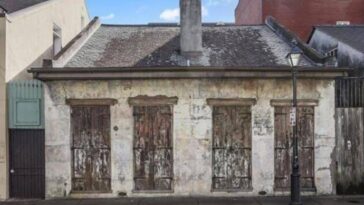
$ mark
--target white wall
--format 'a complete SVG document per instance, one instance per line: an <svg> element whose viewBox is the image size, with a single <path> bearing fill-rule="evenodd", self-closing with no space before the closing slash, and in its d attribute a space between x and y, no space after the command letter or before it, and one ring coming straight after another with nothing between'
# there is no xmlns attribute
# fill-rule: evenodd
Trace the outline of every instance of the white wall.
<svg viewBox="0 0 364 205"><path fill-rule="evenodd" d="M46 89L45 99L46 119L46 194L47 198L62 197L65 190L69 194L71 187L71 162L70 107L65 104L65 99L70 98L84 99L101 98L113 98L118 100L118 104L111 107L111 127L118 126L118 130L111 129L112 175L112 187L113 193L106 196L116 196L118 192L125 192L130 196L158 196L164 194L138 194L132 192L134 186L133 177L133 123L132 108L128 103L128 98L143 95L153 96L162 95L170 97L178 96L178 104L174 106L174 193L163 195L248 196L257 195L261 191L265 191L269 195L289 194L274 191L274 109L270 104L271 99L291 99L291 82L287 80L151 80L149 81L71 81L49 82ZM252 107L252 175L253 191L238 193L211 193L212 165L212 110L206 103L206 98L257 98L257 104ZM328 80L299 80L298 97L302 99L314 99L319 100L319 104L315 109L315 180L318 194L330 194L334 192L331 156L335 146L335 126L334 115L335 111L334 96L334 81ZM64 183L68 184L64 188ZM100 197L105 195L95 195Z"/></svg>
<svg viewBox="0 0 364 205"><path fill-rule="evenodd" d="M62 44L64 46L80 32L82 27L82 20L81 22L82 15L85 19L85 26L89 22L89 18L85 0L50 0L50 1L33 6L8 15L9 20L6 32L7 32L7 52L6 79L7 82L14 79L30 78L31 76L25 72L32 66L37 67L42 66L42 60L45 58L51 59L52 55L53 33L53 24L55 24L62 28Z"/></svg>
<svg viewBox="0 0 364 205"><path fill-rule="evenodd" d="M84 16L86 26L89 21L88 12L84 0L51 0L46 2L21 10L0 18L0 199L6 199L8 195L8 148L6 122L6 87L5 83L17 79L26 79L32 77L26 72L31 66L38 67L42 66L42 58L52 58L51 48L53 41L53 22L62 28L63 46L65 45L82 30L81 25L81 17Z"/></svg>
<svg viewBox="0 0 364 205"><path fill-rule="evenodd" d="M5 32L6 26L6 22L4 18L0 18L0 199L6 198L8 194L7 189L8 164L7 157L7 143L6 120L6 94L5 73L5 48L6 44L5 43L6 37Z"/></svg>

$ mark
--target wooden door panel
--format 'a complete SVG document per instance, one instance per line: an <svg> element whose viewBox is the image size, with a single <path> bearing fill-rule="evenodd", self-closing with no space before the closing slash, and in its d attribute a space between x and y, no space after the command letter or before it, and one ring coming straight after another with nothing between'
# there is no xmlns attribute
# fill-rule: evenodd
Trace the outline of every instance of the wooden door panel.
<svg viewBox="0 0 364 205"><path fill-rule="evenodd" d="M276 149L275 154L275 187L281 189L288 189L290 186L291 163L291 155L287 149Z"/></svg>
<svg viewBox="0 0 364 205"><path fill-rule="evenodd" d="M173 172L173 167L172 160L173 162L172 155L173 157L172 150L168 149L159 149L155 151L154 160L154 174L155 178L164 178L172 176Z"/></svg>
<svg viewBox="0 0 364 205"><path fill-rule="evenodd" d="M148 182L149 178L136 178L138 177L134 178L135 188L135 190L153 190L153 188L152 183Z"/></svg>
<svg viewBox="0 0 364 205"><path fill-rule="evenodd" d="M155 181L155 188L153 189L162 191L164 190L167 191L169 190L172 190L172 180L169 176L168 178L156 178Z"/></svg>
<svg viewBox="0 0 364 205"><path fill-rule="evenodd" d="M301 187L309 189L314 187L314 107L302 107L298 109L298 126L299 148L300 169L301 179Z"/></svg>
<svg viewBox="0 0 364 205"><path fill-rule="evenodd" d="M276 107L275 110L275 187L281 189L288 189L290 186L290 182L291 160L291 140L292 132L289 120L289 116L290 108L284 107Z"/></svg>
<svg viewBox="0 0 364 205"><path fill-rule="evenodd" d="M291 107L276 107L275 110L275 188L281 190L288 190L290 186L291 176L290 178L291 173L292 147L292 127L290 124L290 113ZM300 163L301 183L301 187L310 189L314 187L314 115L314 107L299 107L297 110L297 126L298 132L299 154Z"/></svg>
<svg viewBox="0 0 364 205"><path fill-rule="evenodd" d="M231 189L244 190L245 190L249 189L251 185L250 183L251 171L250 172L251 166L250 168L251 162L251 151L247 149L234 149L229 152L227 159L227 165L228 163L227 169L228 181L229 181L231 185Z"/></svg>
<svg viewBox="0 0 364 205"><path fill-rule="evenodd" d="M229 166L228 172L232 172L227 174L230 174L236 177L247 177L251 176L250 170L250 166L251 152L249 149L234 149L232 150L231 150L228 156L227 161L229 165L228 168Z"/></svg>
<svg viewBox="0 0 364 205"><path fill-rule="evenodd" d="M227 178L227 173L226 160L227 150L225 149L219 149L215 148L213 154L213 162L214 160L213 167L213 173L214 177L219 178Z"/></svg>
<svg viewBox="0 0 364 205"><path fill-rule="evenodd" d="M74 106L72 109L72 120L73 152L72 159L73 157L73 172L72 187L74 191L90 192L103 192L111 190L111 168L110 135L110 110L109 106Z"/></svg>
<svg viewBox="0 0 364 205"><path fill-rule="evenodd" d="M172 135L172 108L169 106L134 106L134 162L135 190L158 190L163 191L172 189L173 173L173 150L172 146L173 144Z"/></svg>
<svg viewBox="0 0 364 205"><path fill-rule="evenodd" d="M213 108L213 189L218 190L247 190L251 188L251 118L250 107L238 106L219 106Z"/></svg>
<svg viewBox="0 0 364 205"><path fill-rule="evenodd" d="M357 195L364 194L363 183L364 185L364 109L361 107L344 107L342 108L336 108L336 122L337 144L337 166L338 170L337 177L337 193L340 195Z"/></svg>
<svg viewBox="0 0 364 205"><path fill-rule="evenodd" d="M86 150L82 149L74 149L73 156L73 173L75 178L82 178L85 176L86 172Z"/></svg>

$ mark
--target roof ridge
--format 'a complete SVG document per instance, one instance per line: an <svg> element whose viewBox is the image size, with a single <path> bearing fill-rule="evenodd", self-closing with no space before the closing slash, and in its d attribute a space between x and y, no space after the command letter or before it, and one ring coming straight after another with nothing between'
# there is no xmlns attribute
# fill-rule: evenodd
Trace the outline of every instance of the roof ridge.
<svg viewBox="0 0 364 205"><path fill-rule="evenodd" d="M279 23L274 17L270 16L268 16L265 21L266 21L267 26L277 35L284 40L289 44L293 41L295 40L297 42L297 46L302 50L305 56L315 63L321 64L325 64L326 59L327 58L309 46L301 39L294 33Z"/></svg>
<svg viewBox="0 0 364 205"><path fill-rule="evenodd" d="M324 25L319 25L313 26L317 28L322 27L337 28L343 28L358 27L363 27L364 29L364 24L358 24L342 25L337 25L323 24Z"/></svg>
<svg viewBox="0 0 364 205"><path fill-rule="evenodd" d="M146 24L101 24L101 27L151 27L149 28L158 27L171 27L176 28L174 27L179 27L181 26L177 23L150 23ZM223 24L219 23L203 23L202 26L205 27L238 27L249 27L266 26L265 24L261 24L245 25L237 25L233 23L227 23Z"/></svg>

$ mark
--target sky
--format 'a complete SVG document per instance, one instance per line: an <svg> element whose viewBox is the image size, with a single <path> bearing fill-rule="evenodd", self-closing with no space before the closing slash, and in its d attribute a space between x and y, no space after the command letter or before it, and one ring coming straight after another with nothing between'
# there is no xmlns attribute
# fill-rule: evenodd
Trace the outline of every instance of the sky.
<svg viewBox="0 0 364 205"><path fill-rule="evenodd" d="M159 22L179 22L179 0L87 0L89 11L91 17L99 16L102 22L106 24L143 24ZM203 22L234 22L234 10L238 3L238 0L202 0L203 4L202 12L203 18Z"/></svg>

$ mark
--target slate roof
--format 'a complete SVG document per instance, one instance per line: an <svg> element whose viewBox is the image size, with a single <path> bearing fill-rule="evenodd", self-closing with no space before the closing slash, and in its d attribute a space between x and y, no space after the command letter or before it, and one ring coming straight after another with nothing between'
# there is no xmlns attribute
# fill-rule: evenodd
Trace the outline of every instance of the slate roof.
<svg viewBox="0 0 364 205"><path fill-rule="evenodd" d="M324 33L338 40L339 41L348 45L363 53L364 53L364 25L353 25L349 26L316 26L315 29Z"/></svg>
<svg viewBox="0 0 364 205"><path fill-rule="evenodd" d="M179 66L186 66L187 59L180 55L179 37L180 29L178 26L162 26L155 24L153 25L138 26L116 25L101 25L98 29L80 49L68 62L65 67L156 67ZM291 47L284 41L280 38L266 25L248 26L217 25L207 24L203 26L203 54L195 64L200 66L221 67L250 66L275 66L288 65L285 57L291 51ZM309 60L304 60L301 65L312 66Z"/></svg>
<svg viewBox="0 0 364 205"><path fill-rule="evenodd" d="M49 0L0 0L0 6L6 10L8 14L9 13L12 13L23 9L40 3L48 1Z"/></svg>

